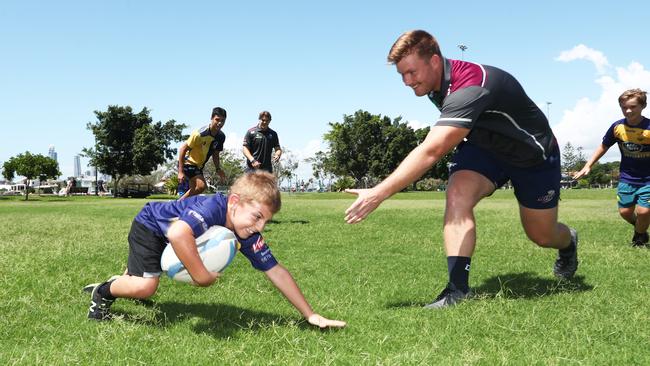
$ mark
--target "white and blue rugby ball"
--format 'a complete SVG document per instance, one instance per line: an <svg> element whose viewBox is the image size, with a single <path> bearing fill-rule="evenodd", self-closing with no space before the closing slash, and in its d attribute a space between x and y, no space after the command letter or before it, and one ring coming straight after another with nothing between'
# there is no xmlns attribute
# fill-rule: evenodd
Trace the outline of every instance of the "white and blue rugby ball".
<svg viewBox="0 0 650 366"><path fill-rule="evenodd" d="M234 258L240 245L236 237L233 232L226 228L221 226L212 226L204 233L196 239L197 248L201 259L208 271L217 272L221 272L227 268ZM183 264L176 255L171 244L168 244L164 250L161 259L161 264L162 270L166 272L169 277L176 281L189 283L193 280Z"/></svg>

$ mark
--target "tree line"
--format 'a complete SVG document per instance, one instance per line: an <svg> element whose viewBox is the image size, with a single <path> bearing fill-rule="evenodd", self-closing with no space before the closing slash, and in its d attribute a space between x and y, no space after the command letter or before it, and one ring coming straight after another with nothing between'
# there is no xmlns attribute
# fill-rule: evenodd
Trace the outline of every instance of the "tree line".
<svg viewBox="0 0 650 366"><path fill-rule="evenodd" d="M575 186L579 188L586 188L594 186L610 186L614 184L618 181L620 174L620 161L613 161L615 162L601 163L598 162L592 166L590 173L586 176L575 182ZM562 171L570 180L572 175L582 169L587 160L583 152L583 148L574 146L570 141L563 146L561 159L562 163Z"/></svg>
<svg viewBox="0 0 650 366"><path fill-rule="evenodd" d="M311 163L314 178L321 181L329 181L334 190L356 187L371 187L388 176L414 148L426 138L431 128L412 129L401 117L393 118L376 115L361 109L350 115L343 115L342 121L329 122L330 129L323 137L329 146L328 150L319 152L305 161ZM154 122L147 107L136 113L130 106L109 105L106 111L94 111L97 120L86 124L95 137L95 146L83 148L83 155L90 159L90 165L113 177L114 187L118 187L121 179L138 175L144 176L149 175L161 166L166 166L169 171L175 170L177 145L188 137L181 132L187 126L174 120ZM60 175L58 164L50 158L27 152L13 157L3 165L3 175L10 181L16 173L30 179L54 179ZM448 165L451 153L433 166L410 189L434 190L448 180ZM618 179L619 162L594 164L590 174L579 182L579 186L609 184ZM562 172L568 177L582 167L586 161L582 147L575 147L569 141L562 149ZM237 152L224 151L221 155L221 165L226 174L227 180L223 185L230 185L245 169L243 160ZM300 162L291 154L285 154L280 165L274 168L279 181L289 180L289 184ZM211 164L206 164L204 172L208 181L216 182L216 173ZM168 178L168 190L175 190L179 182L174 175Z"/></svg>
<svg viewBox="0 0 650 366"><path fill-rule="evenodd" d="M320 151L308 160L312 164L313 176L318 179L335 179L334 189L338 190L347 188L372 186L387 177L415 147L423 141L429 132L430 128L413 129L399 117L392 119L386 116L375 115L363 110L358 110L352 115L343 115L343 122L329 122L330 130L324 136L324 140L329 144L329 151ZM446 181L448 177L448 165L450 154L435 164L420 180L439 180Z"/></svg>

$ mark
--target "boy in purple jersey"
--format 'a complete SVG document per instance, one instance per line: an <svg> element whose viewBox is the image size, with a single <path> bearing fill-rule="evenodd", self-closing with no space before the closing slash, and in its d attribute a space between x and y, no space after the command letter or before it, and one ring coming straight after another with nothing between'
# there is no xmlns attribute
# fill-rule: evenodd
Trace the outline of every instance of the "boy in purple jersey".
<svg viewBox="0 0 650 366"><path fill-rule="evenodd" d="M596 148L593 155L581 170L574 175L574 179L578 179L589 174L591 168L608 150L611 146L617 143L621 153L620 178L617 190L619 212L622 218L634 226L634 234L632 238L632 247L646 247L649 241L648 228L650 224L650 119L646 118L641 114L647 103L647 93L639 89L630 89L621 94L618 101L625 118L613 123L607 131L600 146Z"/></svg>
<svg viewBox="0 0 650 366"><path fill-rule="evenodd" d="M469 277L470 262L476 243L474 208L482 198L489 196L510 179L515 189L522 225L528 237L537 245L560 250L552 271L559 278L571 278L577 270L577 232L557 221L560 186L560 155L556 140L545 116L526 94L516 79L504 71L494 67L444 58L434 37L425 31L418 30L403 33L389 51L388 61L395 65L405 85L412 88L416 96L427 96L441 112L440 118L422 143L412 151L391 175L372 189L346 190L359 196L346 211L346 222L352 223L360 222L386 199L415 181L451 150L458 147L450 166L444 222L444 240L448 266L449 282L445 288L427 308L441 308L456 304L470 296Z"/></svg>
<svg viewBox="0 0 650 366"><path fill-rule="evenodd" d="M325 318L313 311L289 271L277 262L260 233L271 218L280 209L281 199L276 180L272 174L265 172L254 172L241 177L233 184L227 197L220 194L212 196L193 196L184 200L147 203L134 219L129 235L129 252L127 270L124 275L114 277L103 283L86 286L91 292L91 302L87 318L100 321L110 319L110 307L116 298L146 299L155 294L162 271L160 263L163 251L168 242L172 245L176 254L190 274L196 286L205 287L210 286L220 277L220 273L208 271L200 259L195 240L210 227L215 225L224 226L235 233L241 245L239 251L248 258L254 268L264 272L274 285L311 324L321 327L345 327L345 322Z"/></svg>

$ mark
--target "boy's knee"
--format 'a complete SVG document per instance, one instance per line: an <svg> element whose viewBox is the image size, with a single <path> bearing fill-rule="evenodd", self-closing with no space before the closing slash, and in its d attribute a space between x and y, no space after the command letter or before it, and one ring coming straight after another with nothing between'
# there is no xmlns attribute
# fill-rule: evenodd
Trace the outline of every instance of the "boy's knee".
<svg viewBox="0 0 650 366"><path fill-rule="evenodd" d="M145 299L150 297L154 295L158 287L156 282L151 281L147 281L141 283L136 286L134 293L135 297L141 299Z"/></svg>
<svg viewBox="0 0 650 366"><path fill-rule="evenodd" d="M650 208L641 206L638 206L637 211L636 213L638 217L650 217Z"/></svg>

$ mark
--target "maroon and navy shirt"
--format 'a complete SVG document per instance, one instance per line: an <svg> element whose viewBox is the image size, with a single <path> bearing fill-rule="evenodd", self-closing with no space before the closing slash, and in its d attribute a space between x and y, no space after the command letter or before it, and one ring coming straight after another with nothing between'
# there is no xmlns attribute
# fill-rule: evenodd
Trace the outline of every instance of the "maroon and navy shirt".
<svg viewBox="0 0 650 366"><path fill-rule="evenodd" d="M431 92L428 96L442 113L435 125L463 127L472 130L467 137L467 142L490 151L509 164L520 167L531 167L541 163L547 159L557 144L556 140L545 115L527 95L517 80L510 74L495 67L468 62L443 58L444 74L440 92Z"/></svg>
<svg viewBox="0 0 650 366"><path fill-rule="evenodd" d="M195 238L200 236L210 227L216 225L225 226L227 210L227 197L220 193L210 196L192 196L182 200L163 202L148 202L135 218L136 221L144 225L155 234L165 238L170 225L177 220L182 220L189 224ZM240 252L246 256L254 268L265 272L275 266L277 262L263 238L258 232L245 239L236 236L240 244Z"/></svg>
<svg viewBox="0 0 650 366"><path fill-rule="evenodd" d="M643 117L642 121L638 124L634 126L627 124L625 119L618 120L611 125L603 138L602 144L609 148L617 142L621 154L620 175L620 181L632 184L641 185L650 185L650 119Z"/></svg>

